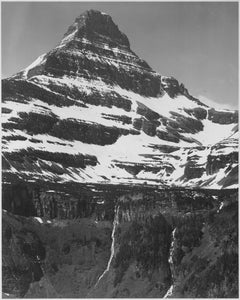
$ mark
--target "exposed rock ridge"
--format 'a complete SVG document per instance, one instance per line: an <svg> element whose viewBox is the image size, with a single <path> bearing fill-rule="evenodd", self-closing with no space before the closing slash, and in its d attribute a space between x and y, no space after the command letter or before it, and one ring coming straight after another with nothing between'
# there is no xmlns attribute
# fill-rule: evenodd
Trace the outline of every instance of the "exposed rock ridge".
<svg viewBox="0 0 240 300"><path fill-rule="evenodd" d="M117 42L119 46L125 46L129 51L130 47L130 43L126 35L120 31L117 25L115 24L110 16L102 12L95 10L88 10L75 19L74 23L70 26L64 36L63 40L70 35L75 34L73 35L79 38L83 37L88 38L93 38L96 33L106 38L106 41L110 39Z"/></svg>

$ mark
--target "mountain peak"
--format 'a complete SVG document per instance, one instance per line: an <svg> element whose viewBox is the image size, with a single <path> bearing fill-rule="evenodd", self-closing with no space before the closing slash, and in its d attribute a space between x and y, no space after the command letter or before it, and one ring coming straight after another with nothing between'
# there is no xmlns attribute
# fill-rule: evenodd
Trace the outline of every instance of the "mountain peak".
<svg viewBox="0 0 240 300"><path fill-rule="evenodd" d="M74 22L68 29L64 36L63 41L69 40L69 37L74 38L74 37L79 38L85 37L91 40L92 39L100 36L101 38L118 44L119 45L124 46L128 48L130 47L129 41L126 35L120 31L117 25L113 22L112 17L105 13L95 10L87 10L76 18Z"/></svg>

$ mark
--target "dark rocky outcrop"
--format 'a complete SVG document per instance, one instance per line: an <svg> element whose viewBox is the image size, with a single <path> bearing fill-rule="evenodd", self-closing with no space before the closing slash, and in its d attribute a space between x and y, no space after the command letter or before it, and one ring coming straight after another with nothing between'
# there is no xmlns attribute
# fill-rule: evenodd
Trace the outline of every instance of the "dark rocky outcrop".
<svg viewBox="0 0 240 300"><path fill-rule="evenodd" d="M161 83L163 87L163 88L168 94L171 98L173 98L177 95L179 94L180 90L179 84L177 80L175 78L171 77L162 76L161 79Z"/></svg>
<svg viewBox="0 0 240 300"><path fill-rule="evenodd" d="M202 167L195 164L194 162L190 161L186 164L184 171L184 175L187 180L195 178L200 178L203 174L205 170L206 169Z"/></svg>
<svg viewBox="0 0 240 300"><path fill-rule="evenodd" d="M224 124L228 124L237 123L238 121L238 115L237 111L233 112L229 111L218 111L212 108L212 109L209 110L209 120L210 120L215 123Z"/></svg>
<svg viewBox="0 0 240 300"><path fill-rule="evenodd" d="M10 100L16 102L25 103L29 103L32 98L38 99L46 103L51 105L62 106L69 106L74 105L78 106L83 106L82 104L77 102L70 99L64 95L54 93L48 90L46 90L29 81L21 80L6 79L2 81L2 92L4 96L3 101Z"/></svg>
<svg viewBox="0 0 240 300"><path fill-rule="evenodd" d="M12 213L17 215L28 216L36 216L37 214L34 204L33 199L31 192L27 187L28 186L21 184L19 184L14 186L8 187L3 187L2 196L2 208Z"/></svg>
<svg viewBox="0 0 240 300"><path fill-rule="evenodd" d="M196 98L189 94L188 90L186 88L182 83L180 85L178 81L178 80L173 77L165 76L161 76L161 85L163 90L167 92L167 93L171 98L175 98L178 95L183 95L187 97L190 100L195 102L199 105L205 107L207 107L207 105L206 105Z"/></svg>
<svg viewBox="0 0 240 300"><path fill-rule="evenodd" d="M180 139L179 140L179 135L175 132L176 133L172 132L168 132L159 130L157 130L156 134L160 139L172 142L178 143Z"/></svg>
<svg viewBox="0 0 240 300"><path fill-rule="evenodd" d="M207 174L212 174L217 173L220 169L225 167L228 164L238 163L238 153L236 152L232 152L232 153L225 155L224 154L220 155L210 155L208 156L206 170Z"/></svg>
<svg viewBox="0 0 240 300"><path fill-rule="evenodd" d="M128 49L130 49L130 44L128 39L126 35L119 30L117 25L113 22L112 17L108 15L96 10L88 10L75 19L74 23L68 29L64 36L65 37L74 32L77 31L76 34L78 38L82 37L89 38L94 42L96 39L95 35L99 34L103 39L109 38L118 45L119 44L126 47Z"/></svg>
<svg viewBox="0 0 240 300"><path fill-rule="evenodd" d="M160 115L152 110L148 108L148 107L143 104L139 102L137 102L137 111L135 111L139 114L143 116L147 119L152 121L153 120L158 120L160 117Z"/></svg>
<svg viewBox="0 0 240 300"><path fill-rule="evenodd" d="M190 133L196 133L203 130L203 125L201 121L189 117L189 118L184 117L178 113L174 112L171 112L172 118L174 120L176 120L177 126L177 128L180 128L183 132Z"/></svg>
<svg viewBox="0 0 240 300"><path fill-rule="evenodd" d="M203 120L206 119L207 115L207 110L203 108L199 107L198 108L190 109L184 109L190 116L194 116L195 118L199 120Z"/></svg>

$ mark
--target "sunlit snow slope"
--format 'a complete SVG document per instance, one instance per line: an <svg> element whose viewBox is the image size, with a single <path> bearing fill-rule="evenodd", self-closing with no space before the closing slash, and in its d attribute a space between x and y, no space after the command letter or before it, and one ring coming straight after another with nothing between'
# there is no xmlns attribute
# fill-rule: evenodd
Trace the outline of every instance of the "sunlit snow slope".
<svg viewBox="0 0 240 300"><path fill-rule="evenodd" d="M78 17L70 27L60 43L50 52L41 56L27 68L2 82L2 127L3 181L7 184L20 181L45 182L111 183L140 184L152 184L162 186L179 186L213 188L219 189L236 187L238 180L238 124L238 115L236 111L218 110L209 107L190 95L185 87L172 77L163 76L155 72L131 50L128 39L113 22L110 16L97 11L88 11Z"/></svg>

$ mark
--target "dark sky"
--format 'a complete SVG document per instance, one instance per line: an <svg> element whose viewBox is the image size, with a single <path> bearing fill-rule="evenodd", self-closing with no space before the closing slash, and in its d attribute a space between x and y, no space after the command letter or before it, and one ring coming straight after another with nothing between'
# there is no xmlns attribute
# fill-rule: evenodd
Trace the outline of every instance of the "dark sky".
<svg viewBox="0 0 240 300"><path fill-rule="evenodd" d="M69 26L73 23L74 19L87 9L96 9L112 15L113 20L128 37L132 48L140 57L146 60L153 69L164 75L172 75L185 85L194 96L206 98L218 103L228 105L236 108L238 103L238 2L232 2L136 2L50 2L2 2L2 77L10 76L28 65L40 55L50 50L59 42Z"/></svg>

